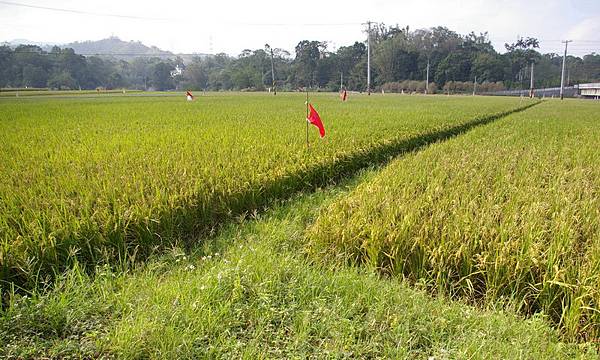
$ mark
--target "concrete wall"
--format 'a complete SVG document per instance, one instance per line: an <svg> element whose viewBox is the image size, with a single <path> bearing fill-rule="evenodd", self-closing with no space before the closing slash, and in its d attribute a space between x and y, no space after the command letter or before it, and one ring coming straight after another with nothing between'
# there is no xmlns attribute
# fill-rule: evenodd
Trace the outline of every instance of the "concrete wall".
<svg viewBox="0 0 600 360"><path fill-rule="evenodd" d="M485 95L508 96L522 96L529 97L529 89L525 89L523 90L507 90L494 92L482 93L480 94ZM535 89L534 93L536 97L560 97L560 87L556 87L554 88L549 88ZM573 86L569 86L564 88L564 97L576 97L578 94L578 89Z"/></svg>

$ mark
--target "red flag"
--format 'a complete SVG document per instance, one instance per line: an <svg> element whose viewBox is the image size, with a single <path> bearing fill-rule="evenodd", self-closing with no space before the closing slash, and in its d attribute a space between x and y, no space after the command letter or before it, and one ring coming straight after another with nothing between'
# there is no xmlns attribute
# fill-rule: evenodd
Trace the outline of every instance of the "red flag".
<svg viewBox="0 0 600 360"><path fill-rule="evenodd" d="M319 134L322 139L325 135L325 130L322 122L319 115L313 107L312 104L307 104L309 105L310 113L307 119L307 121L308 121L319 129Z"/></svg>
<svg viewBox="0 0 600 360"><path fill-rule="evenodd" d="M347 91L345 90L343 90L342 97L342 101L346 101L347 97Z"/></svg>

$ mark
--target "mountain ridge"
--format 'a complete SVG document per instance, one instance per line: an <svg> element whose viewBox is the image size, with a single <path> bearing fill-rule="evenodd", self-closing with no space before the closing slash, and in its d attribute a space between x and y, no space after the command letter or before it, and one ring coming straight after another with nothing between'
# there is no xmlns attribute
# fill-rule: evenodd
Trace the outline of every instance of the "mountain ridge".
<svg viewBox="0 0 600 360"><path fill-rule="evenodd" d="M154 56L164 59L173 59L180 55L186 62L195 56L207 56L203 53L191 54L178 54L165 50L160 49L156 46L148 46L139 41L132 40L130 41L125 41L116 36L112 36L104 39L77 41L65 44L58 44L32 41L25 39L16 39L0 43L14 48L20 45L35 45L40 47L46 51L50 51L54 46L58 46L62 48L72 48L78 54L86 56L91 56L110 57L125 60L131 60L137 57Z"/></svg>

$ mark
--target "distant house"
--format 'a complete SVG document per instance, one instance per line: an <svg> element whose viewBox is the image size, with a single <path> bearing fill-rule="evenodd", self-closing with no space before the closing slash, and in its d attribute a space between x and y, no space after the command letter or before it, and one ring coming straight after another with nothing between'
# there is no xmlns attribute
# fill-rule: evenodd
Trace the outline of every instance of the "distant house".
<svg viewBox="0 0 600 360"><path fill-rule="evenodd" d="M600 83L589 83L585 84L580 84L575 86L578 90L579 95L582 97L600 99Z"/></svg>
<svg viewBox="0 0 600 360"><path fill-rule="evenodd" d="M182 75L184 69L182 68L178 65L176 65L175 69L170 72L171 77L176 77L174 76Z"/></svg>

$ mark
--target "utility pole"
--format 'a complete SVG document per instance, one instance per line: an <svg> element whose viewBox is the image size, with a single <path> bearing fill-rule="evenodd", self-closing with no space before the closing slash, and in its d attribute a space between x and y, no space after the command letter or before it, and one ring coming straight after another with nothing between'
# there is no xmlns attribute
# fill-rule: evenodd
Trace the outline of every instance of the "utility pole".
<svg viewBox="0 0 600 360"><path fill-rule="evenodd" d="M371 92L371 85L370 87L371 82L370 63L370 40L371 26L372 22L367 20L366 25L368 26L367 43L367 91L369 96Z"/></svg>
<svg viewBox="0 0 600 360"><path fill-rule="evenodd" d="M274 95L276 95L276 84L275 80L274 63L274 58L272 46L271 48L269 44L266 44L265 47L266 47L270 50L271 62L272 83L272 86L274 91Z"/></svg>
<svg viewBox="0 0 600 360"><path fill-rule="evenodd" d="M447 89L447 96L451 95L450 94L450 88L448 84L448 79L447 70L445 70L445 85L444 85Z"/></svg>
<svg viewBox="0 0 600 360"><path fill-rule="evenodd" d="M426 79L426 80L425 94L428 94L429 86L429 77L430 63L429 58L428 56L427 62Z"/></svg>
<svg viewBox="0 0 600 360"><path fill-rule="evenodd" d="M340 91L343 91L343 72L344 71L340 72Z"/></svg>
<svg viewBox="0 0 600 360"><path fill-rule="evenodd" d="M476 92L477 77L475 75L474 79L473 88L473 96L475 96Z"/></svg>
<svg viewBox="0 0 600 360"><path fill-rule="evenodd" d="M532 98L534 97L534 63L532 60L531 64L531 68L530 85L530 91L529 95L531 99Z"/></svg>
<svg viewBox="0 0 600 360"><path fill-rule="evenodd" d="M571 40L567 40L562 42L565 43L565 49L564 53L562 67L561 78L560 97L562 101L564 97L564 81L566 64L566 60L568 43L573 41Z"/></svg>

